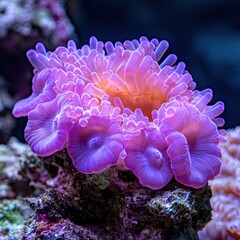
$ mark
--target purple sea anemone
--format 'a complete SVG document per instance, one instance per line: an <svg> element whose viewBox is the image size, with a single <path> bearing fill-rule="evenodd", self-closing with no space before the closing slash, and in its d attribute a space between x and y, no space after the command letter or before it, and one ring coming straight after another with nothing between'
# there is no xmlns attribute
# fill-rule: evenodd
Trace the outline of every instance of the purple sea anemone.
<svg viewBox="0 0 240 240"><path fill-rule="evenodd" d="M82 173L88 174L101 172L112 166L121 167L121 169L131 170L138 178L141 184L154 190L162 188L171 180L172 176L181 183L191 187L200 188L217 175L221 164L218 143L224 140L224 130L218 130L217 126L223 126L224 120L218 117L224 110L223 102L219 102L212 106L208 105L212 98L212 91L208 89L201 91L195 90L196 85L191 76L185 69L185 64L181 62L175 65L177 58L172 53L159 63L168 47L168 43L164 41L159 42L156 38L149 41L146 37L141 37L140 41L136 40L114 43L108 42L104 43L92 37L89 44L78 49L73 41L69 41L67 48L59 47L53 52L47 52L41 43L37 44L36 50L31 50L26 54L34 67L33 92L31 96L16 103L12 113L17 117L28 116L28 122L25 132L26 139L33 151L42 156L47 156L66 147L75 167Z"/></svg>

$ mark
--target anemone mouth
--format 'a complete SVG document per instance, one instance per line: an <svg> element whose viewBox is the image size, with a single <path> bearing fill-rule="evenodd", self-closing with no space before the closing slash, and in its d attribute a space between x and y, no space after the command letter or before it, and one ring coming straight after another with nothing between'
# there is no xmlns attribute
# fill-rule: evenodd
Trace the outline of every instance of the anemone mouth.
<svg viewBox="0 0 240 240"><path fill-rule="evenodd" d="M163 157L161 153L157 148L153 147L148 147L146 150L146 155L149 160L150 164L155 168L159 169L162 165L163 161Z"/></svg>
<svg viewBox="0 0 240 240"><path fill-rule="evenodd" d="M88 143L88 147L93 150L96 150L101 148L104 144L103 137L101 136L95 136L91 137Z"/></svg>

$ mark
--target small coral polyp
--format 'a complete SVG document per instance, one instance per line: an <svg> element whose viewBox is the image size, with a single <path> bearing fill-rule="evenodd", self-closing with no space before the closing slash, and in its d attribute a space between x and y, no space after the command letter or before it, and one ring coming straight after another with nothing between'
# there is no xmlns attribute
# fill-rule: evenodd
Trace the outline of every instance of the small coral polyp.
<svg viewBox="0 0 240 240"><path fill-rule="evenodd" d="M176 64L177 58L173 53L162 59L168 47L167 41L149 40L145 37L135 40L115 43L98 41L95 37L90 37L90 44L77 49L74 41L70 40L67 47L58 47L54 52L47 52L43 44L38 43L35 50L29 50L26 55L34 68L34 73L31 97L16 102L13 112L14 117L28 116L28 121L25 131L26 140L34 152L41 156L48 156L66 147L75 167L81 172L87 174L99 173L113 166L132 171L136 175L143 186L156 190L160 189L169 183L173 176L179 182L190 187L201 188L218 174L221 164L221 154L218 144L224 140L224 130L218 130L224 123L224 119L217 117L224 111L224 103L218 102L212 106L208 105L212 98L212 91L208 89L201 91L195 90L196 85L191 76L186 70L183 62Z"/></svg>

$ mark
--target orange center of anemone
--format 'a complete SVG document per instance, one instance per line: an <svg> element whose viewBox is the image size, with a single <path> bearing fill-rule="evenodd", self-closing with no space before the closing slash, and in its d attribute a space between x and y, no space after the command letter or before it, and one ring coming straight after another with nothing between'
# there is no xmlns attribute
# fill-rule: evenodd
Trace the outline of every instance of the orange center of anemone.
<svg viewBox="0 0 240 240"><path fill-rule="evenodd" d="M127 92L123 92L123 93L112 94L114 98L115 97L119 97L121 100L124 106L124 107L128 108L133 111L134 111L138 108L140 108L145 116L147 116L150 120L152 115L151 114L154 109L158 110L164 101L165 103L165 98L164 96L160 96L157 98L150 94L142 93L144 94L138 95L131 95L131 94Z"/></svg>
<svg viewBox="0 0 240 240"><path fill-rule="evenodd" d="M167 97L159 85L157 86L154 84L145 82L141 89L138 79L133 79L132 83L123 80L124 84L120 84L116 81L108 80L110 81L105 81L100 84L96 84L98 88L102 89L106 93L108 94L110 98L109 100L113 103L115 97L118 97L121 101L124 107L124 108L128 108L134 112L138 108L140 108L144 115L151 119L153 110L158 110L165 101Z"/></svg>
<svg viewBox="0 0 240 240"><path fill-rule="evenodd" d="M158 110L168 97L169 87L172 87L165 83L165 81L172 72L170 65L161 69L157 62L155 62L151 56L145 54L143 50L134 51L132 52L125 50L124 51L119 48L116 48L116 52L110 56L104 56L100 54L96 54L94 60L94 65L91 65L87 62L89 69L86 74L86 78L91 71L91 81L97 88L102 90L109 95L111 103L114 105L114 98L118 97L121 101L124 108L128 108L134 112L138 107L142 111L144 115L151 119L153 110Z"/></svg>

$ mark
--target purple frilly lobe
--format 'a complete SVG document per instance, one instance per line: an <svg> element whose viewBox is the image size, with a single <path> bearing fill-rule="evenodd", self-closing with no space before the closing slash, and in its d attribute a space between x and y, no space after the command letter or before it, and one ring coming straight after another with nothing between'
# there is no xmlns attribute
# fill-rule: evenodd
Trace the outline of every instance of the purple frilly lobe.
<svg viewBox="0 0 240 240"><path fill-rule="evenodd" d="M119 125L116 121L108 119L107 117L96 116L92 116L85 127L81 127L78 122L73 125L69 132L69 138L67 148L74 165L80 172L88 174L97 173L101 172L105 170L111 166L115 165L118 161L120 154L123 150L123 145L124 137L121 130Z"/></svg>
<svg viewBox="0 0 240 240"><path fill-rule="evenodd" d="M223 102L218 102L214 105L208 106L212 98L212 91L208 89L201 91L195 90L196 85L191 76L185 69L185 65L182 61L176 65L176 56L171 54L163 58L168 46L167 41L149 40L144 36L137 40L114 43L109 42L103 43L92 36L89 43L78 50L73 41L69 41L67 47L58 47L54 52L47 52L44 46L40 43L36 45L36 50L29 50L27 55L34 68L33 87L31 96L16 103L13 112L14 117L28 116L28 122L25 132L25 138L34 152L42 156L47 156L66 147L75 167L81 172L86 174L99 173L114 165L131 170L138 178L142 185L155 190L164 187L171 179L173 175L178 182L191 187L199 188L205 185L207 181L214 178L219 171L221 163L220 159L221 154L217 143L224 141L224 130L217 130L224 124L224 120L218 117L224 110Z"/></svg>
<svg viewBox="0 0 240 240"><path fill-rule="evenodd" d="M64 96L59 96L51 101L44 103L39 103L35 109L29 112L28 117L28 121L27 125L25 129L25 138L28 143L32 148L33 152L41 156L48 156L58 151L62 150L68 138L68 131L72 124L67 117L64 111L64 107L67 102Z"/></svg>
<svg viewBox="0 0 240 240"><path fill-rule="evenodd" d="M16 117L27 116L28 112L36 108L39 103L47 102L55 98L56 94L53 90L54 83L55 79L51 72L51 68L49 68L48 61L46 57L46 50L42 43L38 43L36 46L36 50L30 50L27 52L27 56L32 65L35 67L34 72L34 76L32 82L32 94L28 97L17 102L14 107L13 111L13 115Z"/></svg>
<svg viewBox="0 0 240 240"><path fill-rule="evenodd" d="M165 186L171 179L173 175L170 163L169 157L166 150L168 146L165 140L161 134L156 129L152 129L148 131L146 130L141 132L141 134L134 138L127 141L124 146L126 151L127 156L124 161L127 168L131 170L139 179L140 183L144 186L155 190L159 189Z"/></svg>
<svg viewBox="0 0 240 240"><path fill-rule="evenodd" d="M203 106L200 107L200 103L193 104L188 102L186 98L181 98L179 97L164 105L158 113L162 117L159 130L163 135L168 144L167 153L170 159L172 171L176 180L184 185L196 188L203 187L207 182L207 181L212 179L219 173L221 164L221 152L218 144L224 137L220 135L216 125L210 118L211 114L207 111L200 112L200 110L204 110ZM222 113L222 107L217 107L218 114ZM206 102L204 103L203 99L208 97L205 94L205 97L201 98L202 104L206 106ZM218 105L211 107L213 112Z"/></svg>
<svg viewBox="0 0 240 240"><path fill-rule="evenodd" d="M33 78L32 94L28 97L17 102L14 107L13 110L13 114L15 117L19 117L26 116L31 110L35 109L38 104L43 103L50 101L56 97L56 95L54 91L53 90L54 83L53 81L53 77L48 69L46 69L41 72L36 74Z"/></svg>

